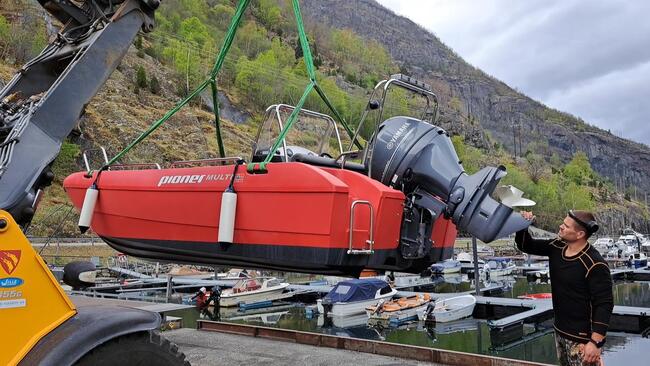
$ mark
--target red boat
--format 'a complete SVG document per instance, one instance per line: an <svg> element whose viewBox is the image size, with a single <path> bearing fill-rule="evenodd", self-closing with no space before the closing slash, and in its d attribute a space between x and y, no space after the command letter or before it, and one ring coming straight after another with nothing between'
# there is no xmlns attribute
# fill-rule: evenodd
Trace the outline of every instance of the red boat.
<svg viewBox="0 0 650 366"><path fill-rule="evenodd" d="M464 173L448 136L444 130L418 119L406 117L390 118L379 125L369 144L361 163L345 162L350 153L344 153L337 126L329 116L302 110L303 120L310 123L301 134L288 134L264 172L237 169L236 159L215 159L201 162L219 165L190 167L185 163L172 165L169 169L118 170L116 166L89 176L82 172L71 175L64 182L64 188L76 207L82 208L87 188L95 184L96 203L91 212L93 230L112 247L122 252L141 257L171 261L262 268L313 273L358 275L364 268L420 272L432 263L452 257L457 225L486 242L526 227L529 223L509 207L497 203L489 195L505 172L503 168L487 168L471 176ZM280 105L269 107L250 160L260 161L269 154L270 147L282 129L282 114L293 111L291 106ZM387 81L410 89L416 87L396 79ZM301 146L288 144L289 140L297 136ZM318 120L326 122L319 129L312 125Z"/></svg>
<svg viewBox="0 0 650 366"><path fill-rule="evenodd" d="M104 240L117 250L133 255L166 260L280 269L292 268L296 270L318 273L340 273L352 268L402 269L409 266L398 253L402 207L405 197L402 192L388 187L364 175L348 170L318 167L302 163L269 163L266 174L252 174L242 169L238 171L234 185L237 191L236 223L233 244L219 244L217 240L221 197L232 176L233 166L207 166L192 168L104 171L98 182L100 191L91 227ZM450 221L444 219L437 221L433 236L434 250L426 262L439 260L452 253L457 230ZM63 185L75 206L81 207L86 190L95 181L81 172L68 176ZM373 255L348 255L348 250L369 250L371 246L365 242L373 238ZM352 206L355 202L352 239L351 246L349 241ZM370 206L373 206L373 237L370 232Z"/></svg>

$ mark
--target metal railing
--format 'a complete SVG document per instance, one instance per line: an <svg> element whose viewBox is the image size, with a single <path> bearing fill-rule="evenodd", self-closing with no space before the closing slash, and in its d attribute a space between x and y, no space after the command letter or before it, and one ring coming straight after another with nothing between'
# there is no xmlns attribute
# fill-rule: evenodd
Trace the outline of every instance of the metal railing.
<svg viewBox="0 0 650 366"><path fill-rule="evenodd" d="M372 205L369 201L361 200L356 200L352 202L350 211L349 236L349 245L348 249L347 254L358 255L369 255L374 253L374 210ZM369 240L364 241L369 245L369 249L353 249L353 237L354 227L355 209L354 211L356 205L367 205L370 210L370 219L369 236Z"/></svg>

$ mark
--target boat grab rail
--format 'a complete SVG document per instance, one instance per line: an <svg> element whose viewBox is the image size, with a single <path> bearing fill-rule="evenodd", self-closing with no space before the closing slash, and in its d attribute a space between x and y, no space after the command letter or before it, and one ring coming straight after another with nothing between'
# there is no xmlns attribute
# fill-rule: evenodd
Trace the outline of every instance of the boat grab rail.
<svg viewBox="0 0 650 366"><path fill-rule="evenodd" d="M170 164L170 168L177 168L186 167L201 166L224 165L231 163L235 163L239 161L243 160L243 158L238 156L234 156L235 157L213 158L192 160L177 161Z"/></svg>
<svg viewBox="0 0 650 366"><path fill-rule="evenodd" d="M97 149L88 149L84 150L82 154L84 162L86 169L86 171L90 172L91 170L87 153L94 151L101 151L104 159L104 163L108 165L108 159L106 151L104 147L101 147Z"/></svg>
<svg viewBox="0 0 650 366"><path fill-rule="evenodd" d="M159 170L162 169L159 163L133 163L131 164L118 164L110 165L107 170L132 170L130 169L136 170L148 168L149 169L155 169Z"/></svg>
<svg viewBox="0 0 650 366"><path fill-rule="evenodd" d="M369 255L374 253L374 209L372 205L369 201L363 200L356 200L352 202L350 212L349 237L349 245L348 249L347 254L358 255ZM370 216L369 239L365 242L370 245L368 249L353 249L353 238L354 226L355 210L354 211L356 205L367 205L370 210Z"/></svg>
<svg viewBox="0 0 650 366"><path fill-rule="evenodd" d="M353 159L357 159L362 152L361 150L354 150L350 151L347 151L340 154L335 160L336 163L340 162L340 165L341 169L345 169L345 165L346 161L348 158Z"/></svg>

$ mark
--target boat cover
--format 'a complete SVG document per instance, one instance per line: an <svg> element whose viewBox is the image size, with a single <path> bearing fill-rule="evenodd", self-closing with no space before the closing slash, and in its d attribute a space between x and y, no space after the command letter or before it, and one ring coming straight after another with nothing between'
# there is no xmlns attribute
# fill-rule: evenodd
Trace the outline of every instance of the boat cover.
<svg viewBox="0 0 650 366"><path fill-rule="evenodd" d="M460 267L460 262L455 260L446 260L444 261L432 264L431 267L433 269L438 269L451 268Z"/></svg>
<svg viewBox="0 0 650 366"><path fill-rule="evenodd" d="M325 296L325 300L331 301L332 303L341 302L350 302L366 300L375 298L375 295L379 289L389 286L387 282L379 279L355 279L353 280L341 281Z"/></svg>

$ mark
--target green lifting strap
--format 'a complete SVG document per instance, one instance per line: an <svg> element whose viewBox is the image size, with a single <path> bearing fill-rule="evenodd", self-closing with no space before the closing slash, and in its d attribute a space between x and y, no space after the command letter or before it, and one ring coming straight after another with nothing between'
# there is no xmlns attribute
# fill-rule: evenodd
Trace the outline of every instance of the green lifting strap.
<svg viewBox="0 0 650 366"><path fill-rule="evenodd" d="M320 87L317 82L315 69L314 68L313 59L305 31L298 0L292 0L293 8L296 20L301 48L303 52L303 59L311 82L306 88L299 102L295 107L271 149L265 159L260 164L252 163L247 164L247 171L252 172L266 172L266 165L269 163L295 121L310 92L314 89L332 112L336 118L344 127L350 138L354 138L354 133L327 97L324 91ZM355 144L360 150L362 147L358 140L354 139Z"/></svg>
<svg viewBox="0 0 650 366"><path fill-rule="evenodd" d="M317 83L313 60L308 40L304 28L304 26L298 0L293 0L293 8L297 24L299 35L300 44L303 51L303 56L309 78L314 82L314 87L316 91L321 98L334 115L338 122L344 127L350 138L354 138L354 132L349 127L347 123L332 104L322 89ZM356 138L354 142L359 149L363 148Z"/></svg>
<svg viewBox="0 0 650 366"><path fill-rule="evenodd" d="M239 23L245 10L249 4L250 0L240 0L237 10L232 20L226 37L218 55L214 66L208 78L204 81L189 95L178 103L173 109L169 111L160 119L156 121L144 132L124 149L103 166L100 170L105 170L117 161L135 146L143 140L170 118L193 98L210 85L212 90L212 96L215 119L216 134L220 156L225 158L225 152L220 129L220 121L219 117L217 93L216 75L222 66L234 38Z"/></svg>
<svg viewBox="0 0 650 366"><path fill-rule="evenodd" d="M209 85L211 90L215 118L216 136L221 157L225 157L225 151L222 139L219 112L217 80L216 76L221 69L231 46L245 10L249 6L250 0L240 0L236 11L233 17L223 44L208 78L204 81L189 95L178 103L173 109L169 111L160 119L154 122L150 127L100 169L105 170L153 132ZM303 56L310 82L307 86L299 102L291 114L287 122L264 161L259 164L249 164L247 170L266 172L266 165L269 163L295 121L310 92L314 89L344 128L350 137L354 138L354 133L327 97L325 93L317 83L313 60L308 41L305 31L298 0L292 0ZM358 140L354 139L355 146L362 148Z"/></svg>

